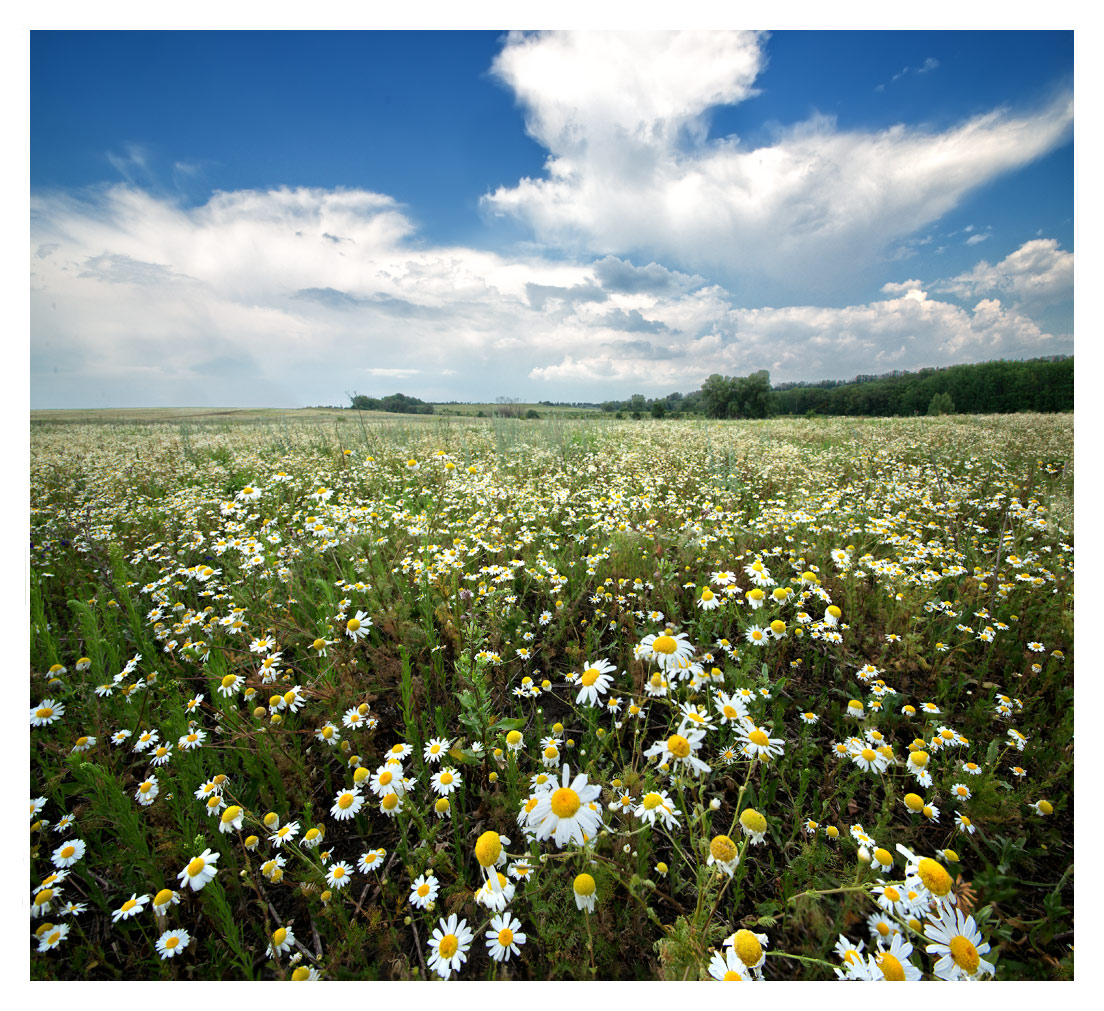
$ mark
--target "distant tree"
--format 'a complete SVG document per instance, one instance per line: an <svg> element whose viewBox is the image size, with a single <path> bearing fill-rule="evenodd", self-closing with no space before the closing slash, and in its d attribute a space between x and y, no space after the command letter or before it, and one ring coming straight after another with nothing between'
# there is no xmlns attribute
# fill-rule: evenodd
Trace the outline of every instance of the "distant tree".
<svg viewBox="0 0 1104 1011"><path fill-rule="evenodd" d="M650 410L651 416L656 419L662 419L667 412L667 404L665 400L657 399L651 403Z"/></svg>

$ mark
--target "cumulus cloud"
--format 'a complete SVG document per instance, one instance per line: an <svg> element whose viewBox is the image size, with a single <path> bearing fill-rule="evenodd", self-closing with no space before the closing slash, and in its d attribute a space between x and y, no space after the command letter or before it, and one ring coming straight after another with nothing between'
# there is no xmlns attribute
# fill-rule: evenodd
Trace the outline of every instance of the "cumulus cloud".
<svg viewBox="0 0 1104 1011"><path fill-rule="evenodd" d="M188 208L128 185L76 198L62 194L33 196L31 236L32 403L36 406L157 405L297 405L339 402L348 385L370 395L390 394L396 385L424 399L484 399L500 394L576 400L695 389L712 371L738 375L766 367L776 381L848 377L856 373L1071 351L1071 339L1043 331L1023 310L1022 300L1069 297L1073 259L1052 240L1032 240L1003 260L935 284L915 278L884 285L881 299L849 306L747 307L727 288L652 260L524 257L425 243L393 199L364 191L305 189L217 193L204 205Z"/></svg>
<svg viewBox="0 0 1104 1011"><path fill-rule="evenodd" d="M995 265L982 259L972 270L934 284L934 290L966 298L995 293L1034 311L1072 298L1074 279L1074 254L1060 248L1057 239L1043 238L1026 242Z"/></svg>
<svg viewBox="0 0 1104 1011"><path fill-rule="evenodd" d="M1070 137L1073 109L1069 93L1035 112L990 111L942 131L900 125L881 131L841 130L831 117L819 116L779 130L773 142L753 147L734 137L709 140L707 114L714 105L739 103L751 95L765 60L761 35L737 32L566 33L511 34L492 71L518 95L530 134L549 151L545 176L500 187L483 198L488 211L527 223L540 240L578 253L644 254L707 273L729 286L768 280L780 291L808 292L885 257L888 247L949 212L973 189L1052 150Z"/></svg>

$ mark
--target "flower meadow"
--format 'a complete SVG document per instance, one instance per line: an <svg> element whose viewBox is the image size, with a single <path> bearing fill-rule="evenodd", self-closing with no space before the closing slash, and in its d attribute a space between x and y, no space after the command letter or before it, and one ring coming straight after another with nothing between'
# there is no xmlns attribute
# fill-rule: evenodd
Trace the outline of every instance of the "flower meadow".
<svg viewBox="0 0 1104 1011"><path fill-rule="evenodd" d="M30 592L30 974L37 979L353 979L972 980L1073 977L1073 422L1072 415L712 422L375 419L368 424L347 412L308 423L34 424L31 431Z"/></svg>

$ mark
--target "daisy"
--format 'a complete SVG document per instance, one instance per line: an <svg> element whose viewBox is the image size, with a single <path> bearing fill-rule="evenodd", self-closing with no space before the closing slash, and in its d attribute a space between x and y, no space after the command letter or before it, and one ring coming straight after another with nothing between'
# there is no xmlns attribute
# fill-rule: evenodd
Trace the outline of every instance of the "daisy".
<svg viewBox="0 0 1104 1011"><path fill-rule="evenodd" d="M955 822L956 826L959 830L968 834L975 834L976 828L969 817L961 813L956 813L955 818Z"/></svg>
<svg viewBox="0 0 1104 1011"><path fill-rule="evenodd" d="M863 747L850 752L850 756L853 762L865 771L872 771L879 774L885 771L888 765L888 761L882 753L870 747Z"/></svg>
<svg viewBox="0 0 1104 1011"><path fill-rule="evenodd" d="M751 808L747 808L741 812L739 820L744 833L749 839L752 845L757 845L764 842L768 826L765 817L757 811Z"/></svg>
<svg viewBox="0 0 1104 1011"><path fill-rule="evenodd" d="M640 658L655 663L662 670L669 669L685 658L691 657L695 650L686 633L669 634L665 633L660 635L652 634L644 637L636 649Z"/></svg>
<svg viewBox="0 0 1104 1011"><path fill-rule="evenodd" d="M353 818L360 810L364 803L364 798L357 789L339 791L330 810L331 816L336 820L347 820Z"/></svg>
<svg viewBox="0 0 1104 1011"><path fill-rule="evenodd" d="M180 902L179 894L174 890L165 888L156 893L152 901L152 909L156 916L163 916L172 905L178 905Z"/></svg>
<svg viewBox="0 0 1104 1011"><path fill-rule="evenodd" d="M900 934L894 934L888 949L882 948L869 956L872 969L872 978L876 980L899 981L917 981L922 979L922 971L908 960L913 951L913 945Z"/></svg>
<svg viewBox="0 0 1104 1011"><path fill-rule="evenodd" d="M679 728L679 732L671 735L666 739L657 742L643 754L646 758L657 757L660 770L667 769L672 775L681 764L684 771L691 771L695 774L707 773L711 771L710 767L693 753L698 750L705 735L705 730L690 730L683 723Z"/></svg>
<svg viewBox="0 0 1104 1011"><path fill-rule="evenodd" d="M520 955L520 946L524 944L527 938L525 933L520 932L521 922L508 913L492 918L489 929L485 935L488 952L491 958L499 962L508 961L512 955Z"/></svg>
<svg viewBox="0 0 1104 1011"><path fill-rule="evenodd" d="M372 625L372 621L365 612L358 610L353 618L346 620L346 633L350 639L356 642L368 635L368 630Z"/></svg>
<svg viewBox="0 0 1104 1011"><path fill-rule="evenodd" d="M669 829L679 827L679 813L674 803L665 790L648 792L642 797L641 802L633 812L636 817L654 825L657 817L662 819L665 826Z"/></svg>
<svg viewBox="0 0 1104 1011"><path fill-rule="evenodd" d="M67 935L69 931L69 927L66 923L55 927L41 936L38 951L42 952L56 948Z"/></svg>
<svg viewBox="0 0 1104 1011"><path fill-rule="evenodd" d="M753 725L752 729L742 731L737 739L743 746L742 750L748 757L757 758L763 761L770 761L772 757L781 756L784 751L784 740L771 738L765 728Z"/></svg>
<svg viewBox="0 0 1104 1011"><path fill-rule="evenodd" d="M51 699L43 699L38 707L30 709L30 726L38 727L50 725L58 720L65 712L65 706Z"/></svg>
<svg viewBox="0 0 1104 1011"><path fill-rule="evenodd" d="M293 821L281 827L273 834L269 837L269 841L277 848L280 848L284 843L293 841L297 835L299 830L299 821Z"/></svg>
<svg viewBox="0 0 1104 1011"><path fill-rule="evenodd" d="M141 806L149 806L153 803L159 792L159 787L156 775L151 775L140 784L135 794L135 799Z"/></svg>
<svg viewBox="0 0 1104 1011"><path fill-rule="evenodd" d="M429 903L434 902L438 894L438 880L431 874L423 874L413 881L409 898L409 902L415 907L424 909L428 907Z"/></svg>
<svg viewBox="0 0 1104 1011"><path fill-rule="evenodd" d="M769 946L769 941L767 936L763 934L758 934L746 929L740 929L724 941L725 946L731 948L739 961L750 973L754 970L754 975L761 976L760 970L765 961L764 947Z"/></svg>
<svg viewBox="0 0 1104 1011"><path fill-rule="evenodd" d="M132 894L131 898L125 901L119 909L115 910L112 916L112 922L115 923L122 919L128 919L141 913L145 905L149 902L150 897L147 893L140 896L136 894Z"/></svg>
<svg viewBox="0 0 1104 1011"><path fill-rule="evenodd" d="M405 786L401 764L397 763L393 764L385 764L379 767L369 781L369 787L374 796L383 797L389 794L405 794Z"/></svg>
<svg viewBox="0 0 1104 1011"><path fill-rule="evenodd" d="M206 730L191 730L188 734L181 736L178 740L178 747L184 750L195 750L201 747L206 738Z"/></svg>
<svg viewBox="0 0 1104 1011"><path fill-rule="evenodd" d="M728 835L717 835L710 842L707 866L715 865L725 874L731 877L739 863L739 857L736 845Z"/></svg>
<svg viewBox="0 0 1104 1011"><path fill-rule="evenodd" d="M557 846L562 849L569 841L580 845L595 837L602 823L601 816L595 803L600 797L601 789L597 784L589 784L586 774L579 773L569 783L570 775L569 766L565 763L562 770L562 785L557 789L537 794L537 802L529 813L527 820L528 825L535 833L538 841L553 837Z"/></svg>
<svg viewBox="0 0 1104 1011"><path fill-rule="evenodd" d="M190 934L184 929L166 930L158 939L156 943L156 948L163 960L174 957L178 953L182 951L189 945L191 938Z"/></svg>
<svg viewBox="0 0 1104 1011"><path fill-rule="evenodd" d="M379 848L375 850L370 850L362 854L359 859L357 865L358 869L366 873L371 871L377 872L382 868L387 851L383 848Z"/></svg>
<svg viewBox="0 0 1104 1011"><path fill-rule="evenodd" d="M769 631L758 625L753 625L748 628L745 634L745 639L753 645L762 646L766 644L770 638Z"/></svg>
<svg viewBox="0 0 1104 1011"><path fill-rule="evenodd" d="M328 871L326 878L327 884L335 890L339 890L348 885L352 875L353 869L351 865L344 861L338 861L331 865Z"/></svg>
<svg viewBox="0 0 1104 1011"><path fill-rule="evenodd" d="M461 785L462 781L461 775L451 768L445 768L431 777L430 784L434 792L443 797L447 796L452 793Z"/></svg>
<svg viewBox="0 0 1104 1011"><path fill-rule="evenodd" d="M270 944L266 952L267 957L274 957L278 954L284 954L288 953L296 942L295 936L290 926L286 927L280 927L275 930L272 935Z"/></svg>
<svg viewBox="0 0 1104 1011"><path fill-rule="evenodd" d="M579 676L577 683L581 686L575 700L576 704L597 704L599 695L603 695L608 691L613 679L610 674L616 670L615 666L605 659L594 662L590 662Z"/></svg>
<svg viewBox="0 0 1104 1011"><path fill-rule="evenodd" d="M429 955L427 965L443 979L447 979L454 971L458 972L465 961L474 936L467 926L466 920L458 920L456 915L452 914L448 919L441 918L428 943Z"/></svg>
<svg viewBox="0 0 1104 1011"><path fill-rule="evenodd" d="M451 746L451 742L447 739L443 738L434 738L427 742L425 746L423 755L424 759L427 763L435 763L440 762L445 754L447 754Z"/></svg>
<svg viewBox="0 0 1104 1011"><path fill-rule="evenodd" d="M573 889L577 910L593 913L596 905L596 884L592 875L584 872L577 875L573 882Z"/></svg>
<svg viewBox="0 0 1104 1011"><path fill-rule="evenodd" d="M194 891L199 891L210 881L214 879L218 869L216 865L220 855L208 848L199 856L193 858L179 874L178 877L181 885L187 885Z"/></svg>
<svg viewBox="0 0 1104 1011"><path fill-rule="evenodd" d="M52 855L52 862L56 868L65 868L72 866L82 858L86 850L85 840L80 839L74 839L58 847Z"/></svg>
<svg viewBox="0 0 1104 1011"><path fill-rule="evenodd" d="M978 929L972 916L964 916L961 910L942 907L938 919L924 925L924 935L932 942L926 946L926 952L941 956L932 970L935 975L946 980L977 979L986 974L995 977L995 966L980 957L991 949Z"/></svg>
<svg viewBox="0 0 1104 1011"><path fill-rule="evenodd" d="M714 951L708 970L713 979L721 981L748 981L752 978L732 947L727 947L723 954Z"/></svg>
<svg viewBox="0 0 1104 1011"><path fill-rule="evenodd" d="M721 606L722 600L706 586L702 586L701 594L696 602L696 606L705 611L713 610Z"/></svg>

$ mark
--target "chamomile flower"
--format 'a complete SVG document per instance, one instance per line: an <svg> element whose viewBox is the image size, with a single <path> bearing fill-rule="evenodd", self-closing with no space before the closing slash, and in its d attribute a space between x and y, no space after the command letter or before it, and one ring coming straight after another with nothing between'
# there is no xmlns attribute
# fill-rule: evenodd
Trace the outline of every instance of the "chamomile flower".
<svg viewBox="0 0 1104 1011"><path fill-rule="evenodd" d="M357 863L357 868L365 873L372 872L377 872L382 869L386 855L386 851L383 847L376 849L367 851L360 856Z"/></svg>
<svg viewBox="0 0 1104 1011"><path fill-rule="evenodd" d="M438 880L431 874L422 874L412 882L409 902L416 907L424 909L432 902L436 900L438 893Z"/></svg>
<svg viewBox="0 0 1104 1011"><path fill-rule="evenodd" d="M52 699L43 699L37 707L30 709L30 726L38 727L51 725L66 713L64 705Z"/></svg>
<svg viewBox="0 0 1104 1011"><path fill-rule="evenodd" d="M684 722L677 733L657 742L644 752L644 758L656 757L661 770L665 769L672 775L679 770L697 775L710 772L710 766L698 758L695 753L699 750L705 735L705 730L691 729Z"/></svg>
<svg viewBox="0 0 1104 1011"><path fill-rule="evenodd" d="M665 790L647 792L641 799L641 803L634 809L634 815L654 826L656 818L660 818L668 829L679 827L679 813L674 801L670 798Z"/></svg>
<svg viewBox="0 0 1104 1011"><path fill-rule="evenodd" d="M286 927L278 927L271 936L270 943L266 951L266 957L274 957L279 954L285 954L290 952L296 942L296 938L290 925Z"/></svg>
<svg viewBox="0 0 1104 1011"><path fill-rule="evenodd" d="M122 904L120 908L114 911L112 917L112 922L114 923L139 915L149 901L150 897L147 893L139 896L135 892L131 897Z"/></svg>
<svg viewBox="0 0 1104 1011"><path fill-rule="evenodd" d="M151 806L159 793L159 787L156 775L151 775L140 783L134 796L136 801L143 806Z"/></svg>
<svg viewBox="0 0 1104 1011"><path fill-rule="evenodd" d="M485 935L488 953L492 959L499 962L508 961L512 955L520 955L520 946L525 944L527 938L525 933L521 932L521 922L508 913L492 918L489 928Z"/></svg>
<svg viewBox="0 0 1104 1011"><path fill-rule="evenodd" d="M714 952L708 968L709 974L714 980L723 981L749 981L752 977L732 947L728 947L722 952Z"/></svg>
<svg viewBox="0 0 1104 1011"><path fill-rule="evenodd" d="M156 943L156 949L163 960L172 958L187 948L191 940L191 936L188 931L182 928L167 930L161 934Z"/></svg>
<svg viewBox="0 0 1104 1011"><path fill-rule="evenodd" d="M280 827L269 837L269 841L277 848L280 848L284 843L293 841L298 834L299 828L299 821L293 821Z"/></svg>
<svg viewBox="0 0 1104 1011"><path fill-rule="evenodd" d="M709 846L709 855L707 859L707 866L717 866L721 872L731 877L739 863L739 858L737 846L729 836L721 834L713 837Z"/></svg>
<svg viewBox="0 0 1104 1011"><path fill-rule="evenodd" d="M58 847L53 853L51 859L54 866L58 868L68 868L78 862L84 855L86 851L86 842L81 839L73 839Z"/></svg>
<svg viewBox="0 0 1104 1011"><path fill-rule="evenodd" d="M348 885L352 877L353 869L351 865L344 861L338 861L330 865L326 877L327 884L334 890L340 890Z"/></svg>
<svg viewBox="0 0 1104 1011"><path fill-rule="evenodd" d="M152 907L153 911L156 916L163 916L171 906L180 904L180 900L179 893L172 889L164 888L157 892L152 901Z"/></svg>
<svg viewBox="0 0 1104 1011"><path fill-rule="evenodd" d="M352 818L362 809L364 802L364 798L357 789L346 789L338 793L330 810L331 816L336 820L347 820Z"/></svg>
<svg viewBox="0 0 1104 1011"><path fill-rule="evenodd" d="M692 656L694 652L694 646L689 642L687 633L674 634L665 632L659 635L651 634L642 639L636 650L640 658L655 663L662 671L674 668L679 662Z"/></svg>
<svg viewBox="0 0 1104 1011"><path fill-rule="evenodd" d="M474 936L467 926L466 920L459 920L453 913L448 919L441 918L438 925L434 930L428 942L429 957L427 961L428 968L436 972L442 979L446 979L454 972L458 972L467 958L467 954Z"/></svg>
<svg viewBox="0 0 1104 1011"><path fill-rule="evenodd" d="M474 900L477 904L493 911L504 911L512 900L517 887L500 872L492 868L487 871L487 879L484 883L473 895Z"/></svg>
<svg viewBox="0 0 1104 1011"><path fill-rule="evenodd" d="M44 952L56 948L66 937L70 929L68 924L54 925L48 930L43 932L39 938L38 952Z"/></svg>
<svg viewBox="0 0 1104 1011"><path fill-rule="evenodd" d="M933 968L934 975L943 979L954 980L966 979L973 980L985 975L995 976L995 966L980 957L991 949L980 933L972 916L965 916L961 910L943 907L937 917L924 925L924 935L930 942L926 947L927 953L941 956Z"/></svg>
<svg viewBox="0 0 1104 1011"><path fill-rule="evenodd" d="M761 968L765 961L765 947L769 946L769 938L763 934L758 934L746 929L740 929L724 941L725 946L732 949L740 963L754 976L759 976Z"/></svg>
<svg viewBox="0 0 1104 1011"><path fill-rule="evenodd" d="M528 816L528 825L534 832L538 840L553 838L558 847L563 848L569 841L580 845L595 837L602 824L600 810L596 803L600 797L601 789L598 785L589 783L586 775L580 772L571 780L569 766L565 764L562 770L561 785L554 790L538 793L536 803Z"/></svg>
<svg viewBox="0 0 1104 1011"><path fill-rule="evenodd" d="M348 619L345 624L345 630L346 634L354 643L368 636L372 621L366 612L358 610L354 617Z"/></svg>
<svg viewBox="0 0 1104 1011"><path fill-rule="evenodd" d="M976 828L973 824L971 818L960 812L955 814L955 825L959 830L968 834L975 834Z"/></svg>
<svg viewBox="0 0 1104 1011"><path fill-rule="evenodd" d="M436 763L441 761L443 757L447 754L451 746L450 741L444 738L433 738L426 743L423 754L424 760L428 763Z"/></svg>
<svg viewBox="0 0 1104 1011"><path fill-rule="evenodd" d="M917 981L922 979L922 971L909 960L914 946L899 933L894 933L888 948L881 948L869 956L869 963L873 971L872 978L876 980L897 981Z"/></svg>
<svg viewBox="0 0 1104 1011"><path fill-rule="evenodd" d="M178 877L181 885L187 885L194 891L199 891L209 882L215 878L218 869L216 865L220 855L208 848L203 853L189 861L185 868L179 873Z"/></svg>
<svg viewBox="0 0 1104 1011"><path fill-rule="evenodd" d="M615 666L605 659L597 661L590 661L578 677L576 683L581 686L575 700L576 704L597 704L599 696L605 694L609 689L613 680L611 673L616 671Z"/></svg>
<svg viewBox="0 0 1104 1011"><path fill-rule="evenodd" d="M459 773L450 768L445 768L431 777L430 784L433 791L440 796L444 797L454 792L462 784L462 779Z"/></svg>
<svg viewBox="0 0 1104 1011"><path fill-rule="evenodd" d="M594 912L596 904L596 883L592 875L584 872L576 876L573 882L573 891L577 909L589 913Z"/></svg>
<svg viewBox="0 0 1104 1011"><path fill-rule="evenodd" d="M746 756L769 762L773 757L781 756L784 752L784 739L769 738L769 732L763 727L750 725L750 729L746 729L737 737Z"/></svg>
<svg viewBox="0 0 1104 1011"><path fill-rule="evenodd" d="M764 842L768 826L766 819L763 815L751 807L745 809L740 813L739 821L744 834L748 837L752 845L757 845Z"/></svg>

